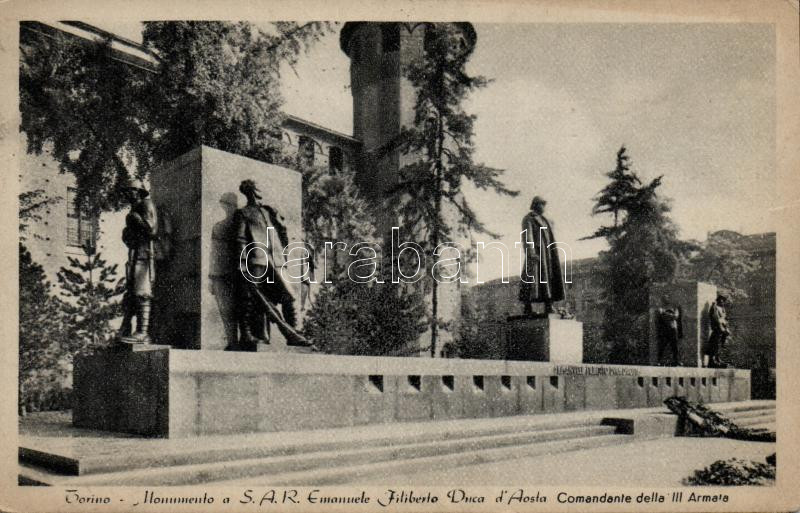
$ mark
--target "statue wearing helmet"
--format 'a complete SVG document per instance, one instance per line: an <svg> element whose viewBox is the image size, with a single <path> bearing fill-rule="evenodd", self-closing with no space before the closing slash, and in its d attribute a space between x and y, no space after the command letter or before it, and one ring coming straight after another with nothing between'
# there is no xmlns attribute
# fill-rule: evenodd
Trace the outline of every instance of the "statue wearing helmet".
<svg viewBox="0 0 800 513"><path fill-rule="evenodd" d="M131 207L130 211L126 217L126 224L122 236L123 241L128 248L128 261L126 265L126 291L123 300L124 315L121 328L121 336L139 343L150 343L149 324L153 283L155 277L154 260L154 241L158 236L158 215L148 191L140 180L135 180L124 190ZM136 316L136 330L132 333L132 320Z"/></svg>

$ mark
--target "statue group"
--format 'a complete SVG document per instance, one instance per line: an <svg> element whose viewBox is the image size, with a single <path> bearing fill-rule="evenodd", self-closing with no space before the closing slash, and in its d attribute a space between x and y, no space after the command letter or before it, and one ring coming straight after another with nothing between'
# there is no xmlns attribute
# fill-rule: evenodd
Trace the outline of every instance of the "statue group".
<svg viewBox="0 0 800 513"><path fill-rule="evenodd" d="M256 351L258 346L270 344L270 328L273 324L285 337L287 345L315 348L297 329L295 301L288 284L277 270L285 264L282 248L289 244L287 230L279 213L268 205L261 203L261 195L255 181L248 179L241 182L239 190L246 198L246 205L235 212L230 237L234 257L230 263L234 271L235 289L234 306L238 330L237 340L227 349L241 351ZM156 268L156 259L167 254L163 247L169 244L171 229L157 210L142 182L136 179L124 190L130 205L122 238L129 251L126 267L126 288L123 300L123 319L120 332L120 341L131 344L148 344L152 342L149 333L149 323ZM132 328L136 318L136 330Z"/></svg>

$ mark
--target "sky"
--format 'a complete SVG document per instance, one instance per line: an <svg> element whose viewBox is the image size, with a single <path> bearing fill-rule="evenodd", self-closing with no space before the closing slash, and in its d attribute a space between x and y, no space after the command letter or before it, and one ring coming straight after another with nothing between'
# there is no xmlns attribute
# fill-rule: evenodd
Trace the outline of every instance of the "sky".
<svg viewBox="0 0 800 513"><path fill-rule="evenodd" d="M609 219L591 216L594 195L607 183L604 174L614 168L616 151L625 144L634 169L645 181L663 175L662 195L672 201L672 216L683 238L703 240L709 232L727 228L748 234L775 231L770 211L775 199L775 46L772 26L756 24L474 24L479 38L467 71L493 80L466 101L466 110L478 116L475 129L476 161L505 170L503 181L521 194L514 199L466 187L465 192L481 219L512 251L510 274L518 274L519 260L513 248L533 194L548 200L546 215L551 218L556 239L571 246L573 258L592 257L605 247L602 240L580 241ZM286 112L345 133L352 133L352 101L349 85L349 60L338 47L338 32L327 36L302 57L295 69L283 69L283 90ZM481 281L501 276L499 257L492 250L481 263ZM138 40L135 26L113 28L119 33Z"/></svg>

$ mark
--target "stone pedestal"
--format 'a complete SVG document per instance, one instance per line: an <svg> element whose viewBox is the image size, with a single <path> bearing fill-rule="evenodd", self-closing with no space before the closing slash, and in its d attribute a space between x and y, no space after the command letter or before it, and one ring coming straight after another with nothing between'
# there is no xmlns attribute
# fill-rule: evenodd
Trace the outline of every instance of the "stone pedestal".
<svg viewBox="0 0 800 513"><path fill-rule="evenodd" d="M236 209L245 205L246 199L237 191L242 180L253 179L261 191L264 203L276 209L284 218L290 243L301 241L301 175L295 171L202 146L153 171L151 175L151 195L160 212L166 214L172 226L172 253L157 265L151 331L155 342L178 348L207 349L224 349L237 338L237 327L233 307L234 281L237 277L238 255L232 254L232 218ZM286 346L283 337L274 327L271 331L271 346ZM299 285L295 284L295 297L299 299Z"/></svg>
<svg viewBox="0 0 800 513"><path fill-rule="evenodd" d="M678 342L678 358L680 366L697 367L702 366L702 354L704 345L709 335L708 313L711 305L716 299L717 291L716 286L704 282L683 281L669 284L654 284L650 290L649 308L648 363L652 365L658 365L658 349L657 324L657 310L662 307L664 299L671 305L680 307L682 311L683 338ZM666 349L662 357L666 361L669 353Z"/></svg>
<svg viewBox="0 0 800 513"><path fill-rule="evenodd" d="M749 400L750 396L750 370L622 366L491 360L346 356L306 354L157 349L146 351L103 351L75 359L73 423L78 427L164 437L179 437L317 429L385 423L554 413L566 411L623 409L661 406L664 399L675 395L708 403ZM571 321L550 320L556 325Z"/></svg>
<svg viewBox="0 0 800 513"><path fill-rule="evenodd" d="M508 318L505 337L506 359L511 360L543 361L548 362L578 364L582 363L583 343L582 323L573 319L564 319L551 317L541 318L522 316Z"/></svg>

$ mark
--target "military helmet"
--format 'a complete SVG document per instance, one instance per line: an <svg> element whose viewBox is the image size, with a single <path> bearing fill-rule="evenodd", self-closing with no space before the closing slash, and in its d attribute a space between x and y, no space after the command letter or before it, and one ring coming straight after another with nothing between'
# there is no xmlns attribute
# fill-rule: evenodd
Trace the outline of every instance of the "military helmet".
<svg viewBox="0 0 800 513"><path fill-rule="evenodd" d="M546 205L547 202L541 196L535 195L537 196L534 196L531 202L531 209L533 209L534 205L540 204L541 205Z"/></svg>
<svg viewBox="0 0 800 513"><path fill-rule="evenodd" d="M138 191L144 196L149 195L149 191L146 188L143 182L139 179L132 179L124 189L133 189Z"/></svg>

